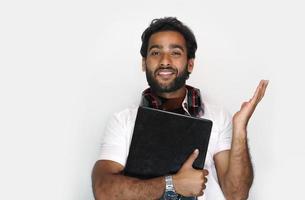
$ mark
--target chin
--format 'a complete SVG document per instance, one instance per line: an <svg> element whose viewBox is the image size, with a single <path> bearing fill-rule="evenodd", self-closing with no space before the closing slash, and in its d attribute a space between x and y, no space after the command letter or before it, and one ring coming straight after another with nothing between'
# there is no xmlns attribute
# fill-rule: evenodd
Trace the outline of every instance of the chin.
<svg viewBox="0 0 305 200"><path fill-rule="evenodd" d="M173 87L173 83L171 80L170 82L164 83L160 83L158 84L159 88L165 89L165 90L170 88Z"/></svg>

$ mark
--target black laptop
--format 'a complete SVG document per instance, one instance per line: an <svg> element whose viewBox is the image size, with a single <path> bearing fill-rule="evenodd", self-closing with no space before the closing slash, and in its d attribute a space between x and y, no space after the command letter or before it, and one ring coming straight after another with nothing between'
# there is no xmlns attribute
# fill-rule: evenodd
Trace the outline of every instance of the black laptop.
<svg viewBox="0 0 305 200"><path fill-rule="evenodd" d="M198 118L145 107L139 107L137 115L131 143L129 153L124 171L125 175L144 179L162 176L170 174L174 174L180 169L182 165L189 156L196 148L199 149L199 154L197 158L193 163L193 167L197 169L203 169L213 122L206 119Z"/></svg>

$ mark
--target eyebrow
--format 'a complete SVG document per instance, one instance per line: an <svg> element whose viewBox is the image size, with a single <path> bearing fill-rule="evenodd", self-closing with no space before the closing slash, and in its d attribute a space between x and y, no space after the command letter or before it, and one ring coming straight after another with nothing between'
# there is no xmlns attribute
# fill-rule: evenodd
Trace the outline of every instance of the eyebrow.
<svg viewBox="0 0 305 200"><path fill-rule="evenodd" d="M170 49L178 48L179 49L183 51L184 53L184 49L181 45L175 44L170 44ZM153 45L149 48L148 52L149 51L154 48L161 49L164 47L160 45Z"/></svg>
<svg viewBox="0 0 305 200"><path fill-rule="evenodd" d="M175 44L171 44L170 47L172 49L177 48L183 51L184 53L184 49L181 45Z"/></svg>
<svg viewBox="0 0 305 200"><path fill-rule="evenodd" d="M154 48L160 49L164 48L160 45L153 45L149 48L148 52L149 51Z"/></svg>

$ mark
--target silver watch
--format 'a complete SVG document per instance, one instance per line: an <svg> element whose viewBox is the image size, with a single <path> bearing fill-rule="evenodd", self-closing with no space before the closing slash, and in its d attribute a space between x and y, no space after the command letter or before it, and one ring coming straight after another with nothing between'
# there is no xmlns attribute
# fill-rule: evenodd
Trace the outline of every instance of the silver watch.
<svg viewBox="0 0 305 200"><path fill-rule="evenodd" d="M163 196L165 200L177 200L178 196L178 195L175 191L174 185L173 184L173 180L172 176L166 176L165 179L166 184L164 196Z"/></svg>
<svg viewBox="0 0 305 200"><path fill-rule="evenodd" d="M168 192L166 191L171 191L175 192L175 191L173 183L173 179L171 175L170 176L166 176L165 178L166 186L165 191Z"/></svg>

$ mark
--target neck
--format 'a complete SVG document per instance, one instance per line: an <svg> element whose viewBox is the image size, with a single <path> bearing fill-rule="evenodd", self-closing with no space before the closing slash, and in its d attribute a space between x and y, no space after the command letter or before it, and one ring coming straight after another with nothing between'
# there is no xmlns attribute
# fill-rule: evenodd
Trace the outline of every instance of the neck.
<svg viewBox="0 0 305 200"><path fill-rule="evenodd" d="M182 87L179 89L175 91L166 93L157 93L158 96L168 99L178 98L180 97L184 97L186 94L186 89L184 85L183 87Z"/></svg>

